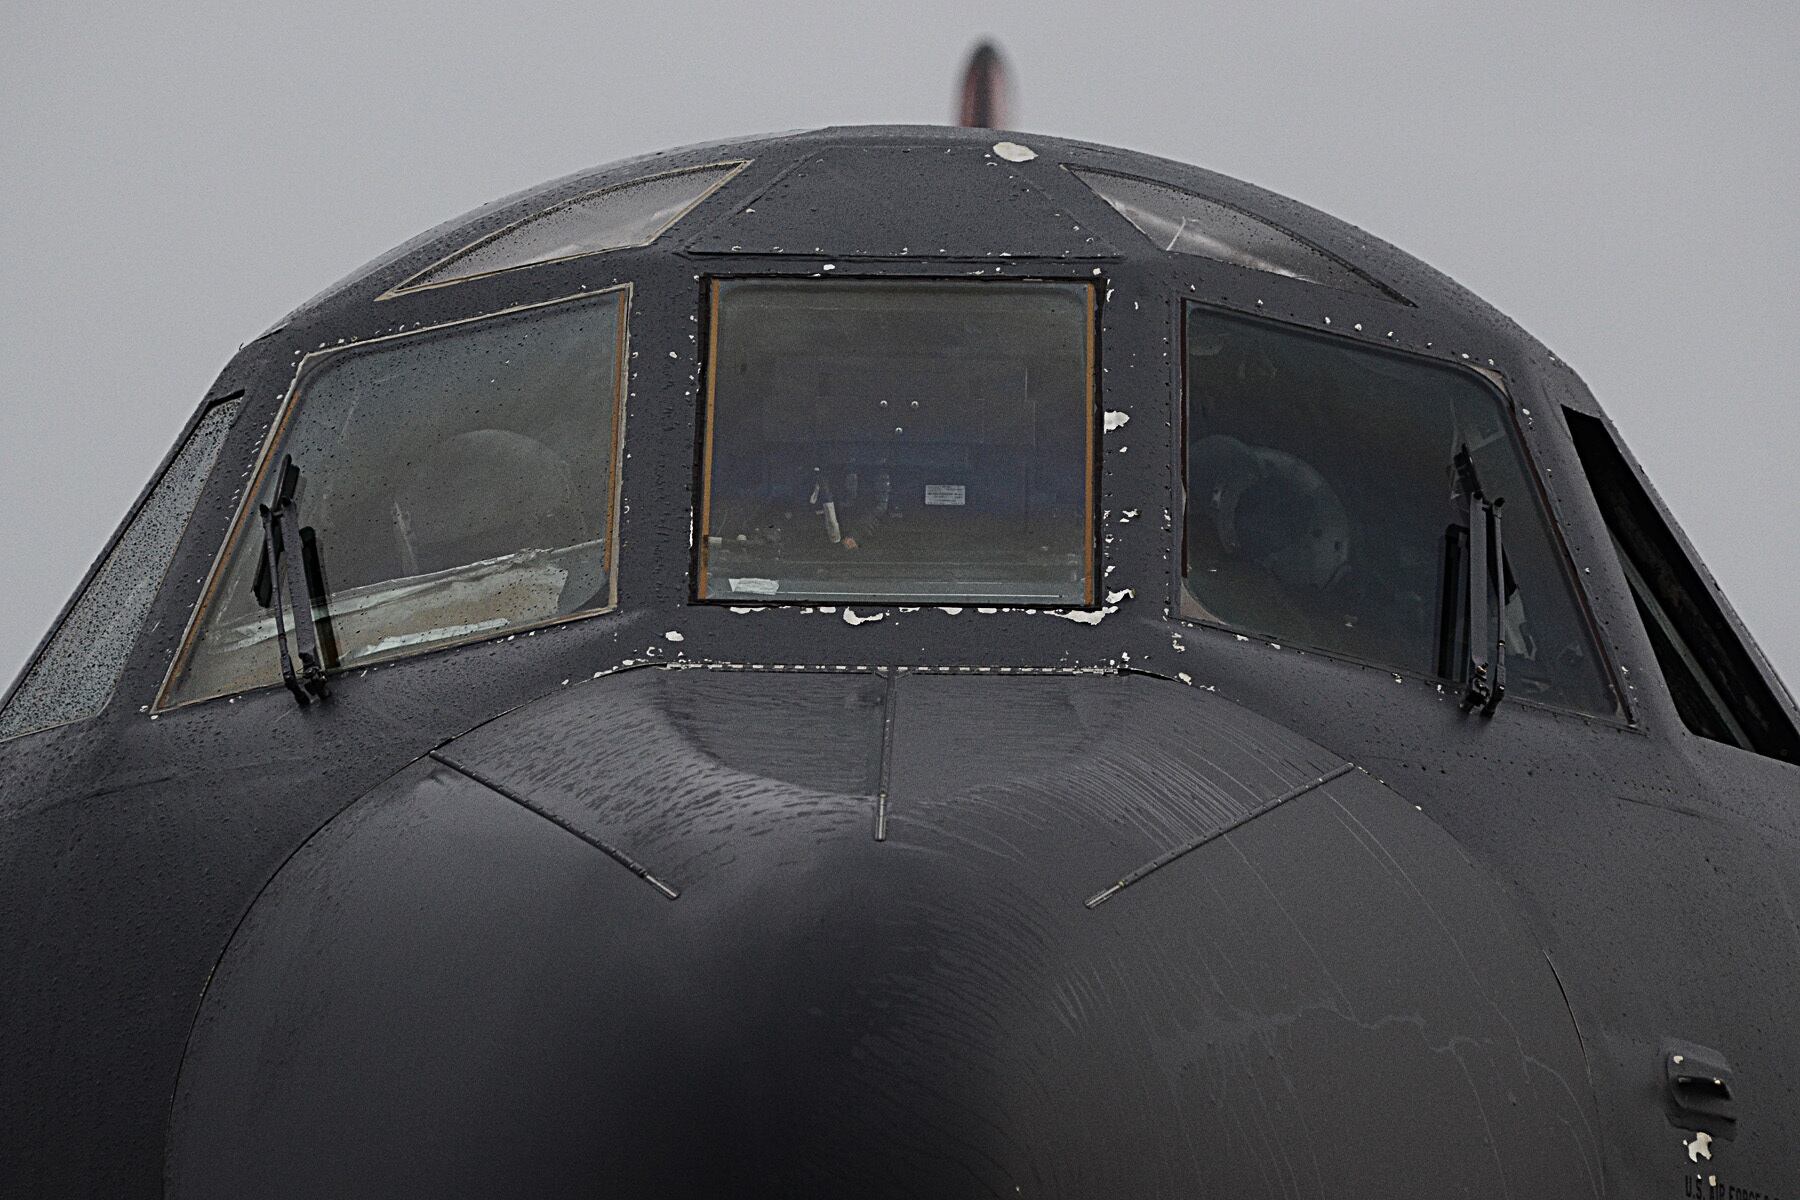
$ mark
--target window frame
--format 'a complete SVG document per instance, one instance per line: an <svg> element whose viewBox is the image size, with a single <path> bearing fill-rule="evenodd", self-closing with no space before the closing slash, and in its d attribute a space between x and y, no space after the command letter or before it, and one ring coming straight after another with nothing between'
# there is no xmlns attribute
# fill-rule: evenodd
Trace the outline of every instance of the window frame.
<svg viewBox="0 0 1800 1200"><path fill-rule="evenodd" d="M689 604L743 606L753 603L742 597L715 598L706 596L708 535L710 527L716 381L715 354L717 344L720 284L738 281L763 281L831 286L845 282L868 282L904 286L910 284L979 287L994 284L1080 285L1085 295L1084 397L1087 413L1084 432L1083 601L1077 605L1024 602L997 597L985 602L1001 608L1049 611L1093 611L1100 607L1100 460L1100 286L1095 277L1034 274L986 279L941 273L899 274L872 270L821 277L815 274L739 271L708 274L701 279L706 332L701 364L703 386L697 420L698 452L695 457L694 493L698 498L692 517L691 583L687 590ZM952 605L974 606L984 601L920 597L856 600L781 597L777 594L754 599L755 607L810 607L847 604L870 608Z"/></svg>
<svg viewBox="0 0 1800 1200"><path fill-rule="evenodd" d="M1280 635L1238 627L1192 611L1200 602L1188 587L1188 481L1190 428L1189 355L1190 314L1197 310L1236 320L1275 326L1295 336L1316 338L1441 369L1447 368L1464 373L1495 397L1552 541L1552 554L1561 569L1607 691L1616 705L1612 713L1597 713L1546 702L1509 691L1504 702L1635 730L1637 723L1608 643L1602 634L1591 599L1582 583L1553 498L1519 419L1518 408L1501 371L1396 346L1376 344L1332 330L1322 330L1263 314L1183 297L1181 307L1177 385L1179 517L1172 618L1190 626L1219 630L1244 638L1270 640L1326 658L1394 676L1437 685L1461 685L1463 679L1416 672Z"/></svg>
<svg viewBox="0 0 1800 1200"><path fill-rule="evenodd" d="M226 538L215 555L204 584L150 709L155 714L284 686L279 676L253 688L172 702L172 696L192 657L195 641L242 540L252 529L255 510L286 434L306 395L303 385L320 365L337 356L414 337L615 293L620 296L615 347L614 397L607 513L602 535L608 597L604 606L536 622L512 625L414 647L400 647L327 670L330 676L483 642L504 640L512 635L605 615L618 609L618 528L622 494L632 283L626 281L609 287L526 303L394 333L344 342L307 353L297 363L277 413L257 453L256 462Z"/></svg>

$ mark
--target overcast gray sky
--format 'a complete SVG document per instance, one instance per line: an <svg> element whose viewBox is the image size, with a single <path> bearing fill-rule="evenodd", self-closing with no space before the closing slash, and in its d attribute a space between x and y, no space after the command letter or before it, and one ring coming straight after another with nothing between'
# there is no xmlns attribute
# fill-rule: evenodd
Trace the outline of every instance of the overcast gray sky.
<svg viewBox="0 0 1800 1200"><path fill-rule="evenodd" d="M1422 257L1507 311L1584 374L1790 687L1800 687L1800 512L1790 479L1800 452L1800 6L1793 3L1553 2L972 3L548 4L83 4L12 0L0 27L0 675L14 675L226 359L300 301L411 234L503 193L624 155L730 135L836 123L945 121L961 60L977 36L997 35L1014 64L1023 128L1138 148L1240 176L1332 212Z"/></svg>

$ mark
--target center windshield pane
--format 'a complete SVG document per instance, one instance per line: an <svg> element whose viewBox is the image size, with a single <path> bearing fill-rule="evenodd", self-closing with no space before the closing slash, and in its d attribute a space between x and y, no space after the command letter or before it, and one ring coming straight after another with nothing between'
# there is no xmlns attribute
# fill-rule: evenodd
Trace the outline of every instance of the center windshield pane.
<svg viewBox="0 0 1800 1200"><path fill-rule="evenodd" d="M715 281L698 596L712 600L997 602L1075 607L1092 602L1093 291L1083 283L743 279Z"/></svg>

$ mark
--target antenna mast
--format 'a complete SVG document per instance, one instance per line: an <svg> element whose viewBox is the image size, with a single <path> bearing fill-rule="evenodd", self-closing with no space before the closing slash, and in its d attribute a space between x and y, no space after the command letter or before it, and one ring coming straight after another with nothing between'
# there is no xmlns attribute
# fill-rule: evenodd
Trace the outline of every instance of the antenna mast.
<svg viewBox="0 0 1800 1200"><path fill-rule="evenodd" d="M963 76L957 124L964 127L985 128L1004 128L1010 125L1010 82L1005 63L992 41L983 41L972 52Z"/></svg>

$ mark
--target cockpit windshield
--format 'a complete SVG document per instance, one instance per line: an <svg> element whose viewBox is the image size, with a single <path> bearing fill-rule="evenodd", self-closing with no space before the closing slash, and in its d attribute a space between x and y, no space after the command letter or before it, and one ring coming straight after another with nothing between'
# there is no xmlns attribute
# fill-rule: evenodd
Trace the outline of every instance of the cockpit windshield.
<svg viewBox="0 0 1800 1200"><path fill-rule="evenodd" d="M736 279L714 283L698 596L708 600L920 601L1079 606L1092 600L1093 289L1084 283Z"/></svg>
<svg viewBox="0 0 1800 1200"><path fill-rule="evenodd" d="M347 347L314 357L303 369L258 483L256 503L245 510L193 636L177 666L165 703L179 703L275 683L287 655L280 590L270 591L271 536L255 515L277 495L275 462L292 462L297 538L289 549L303 560L305 592L291 595L296 611L309 607L324 669L340 668L604 609L612 604L611 536L619 419L618 391L626 293L613 291Z"/></svg>
<svg viewBox="0 0 1800 1200"><path fill-rule="evenodd" d="M1470 633L1465 627L1472 506L1488 503L1505 511L1504 578L1493 585L1510 694L1588 713L1613 715L1618 708L1498 391L1471 371L1190 305L1187 314L1186 615L1411 673L1457 680L1465 676Z"/></svg>

